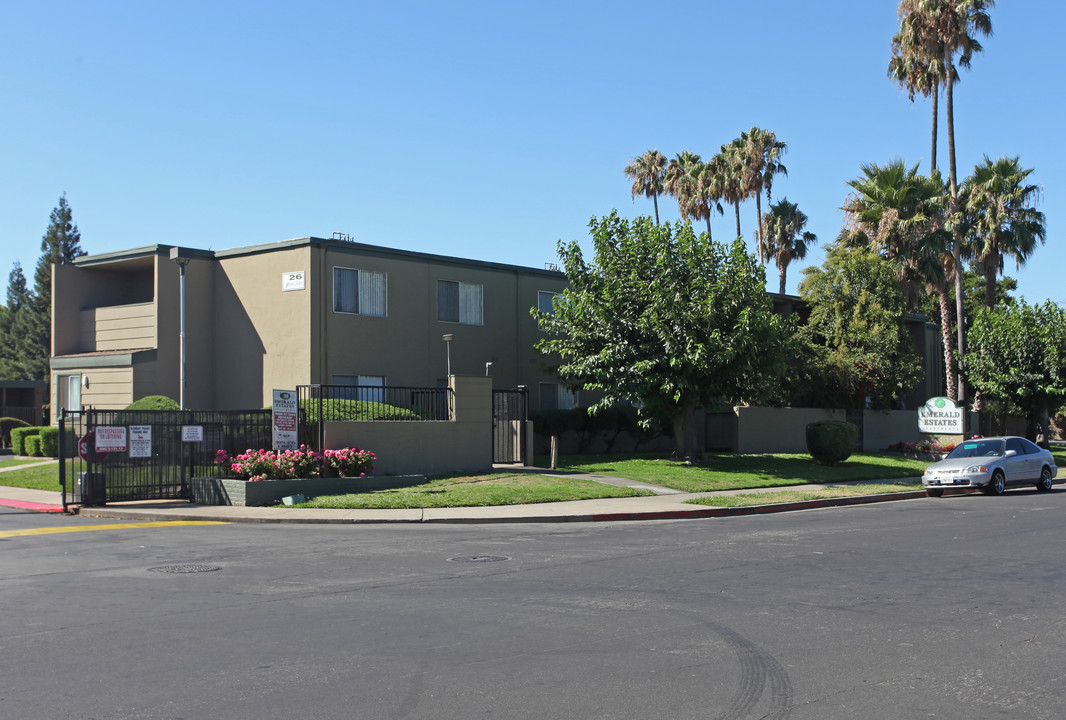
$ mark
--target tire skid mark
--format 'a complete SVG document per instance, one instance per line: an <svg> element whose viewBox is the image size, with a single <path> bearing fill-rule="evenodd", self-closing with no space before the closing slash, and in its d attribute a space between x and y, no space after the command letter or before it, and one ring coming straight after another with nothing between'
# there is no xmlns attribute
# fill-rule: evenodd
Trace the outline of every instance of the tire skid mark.
<svg viewBox="0 0 1066 720"><path fill-rule="evenodd" d="M770 710L761 717L767 720L786 720L790 715L793 699L793 689L787 672L773 656L732 629L709 621L704 622L710 629L724 639L737 655L741 673L740 684L729 705L722 713L715 716L715 720L741 720L750 716L763 696L767 684L770 691Z"/></svg>

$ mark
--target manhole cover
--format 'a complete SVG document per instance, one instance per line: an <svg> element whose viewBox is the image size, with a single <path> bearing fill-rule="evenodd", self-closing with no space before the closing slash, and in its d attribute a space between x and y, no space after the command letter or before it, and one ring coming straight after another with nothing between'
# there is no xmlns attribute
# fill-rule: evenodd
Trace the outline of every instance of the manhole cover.
<svg viewBox="0 0 1066 720"><path fill-rule="evenodd" d="M485 563L505 561L511 559L505 556L483 555L476 555L474 556L470 556L449 558L448 560L452 562L475 563Z"/></svg>
<svg viewBox="0 0 1066 720"><path fill-rule="evenodd" d="M178 565L169 565L149 568L150 572L182 574L210 572L220 570L220 566L197 564L180 564Z"/></svg>

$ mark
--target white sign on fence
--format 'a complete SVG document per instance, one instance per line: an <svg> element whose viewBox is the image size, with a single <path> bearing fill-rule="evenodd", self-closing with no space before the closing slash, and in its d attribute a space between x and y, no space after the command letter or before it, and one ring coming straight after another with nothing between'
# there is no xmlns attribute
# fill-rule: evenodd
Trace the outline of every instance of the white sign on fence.
<svg viewBox="0 0 1066 720"><path fill-rule="evenodd" d="M127 448L127 430L125 426L100 426L95 429L95 450L98 452L125 452Z"/></svg>
<svg viewBox="0 0 1066 720"><path fill-rule="evenodd" d="M295 391L274 389L273 394L272 412L273 450L294 450L298 448L298 408L297 395Z"/></svg>
<svg viewBox="0 0 1066 720"><path fill-rule="evenodd" d="M182 426L182 442L202 442L204 437L203 426Z"/></svg>
<svg viewBox="0 0 1066 720"><path fill-rule="evenodd" d="M152 457L152 425L131 425L129 429L129 457L133 458L137 457L144 458Z"/></svg>
<svg viewBox="0 0 1066 720"><path fill-rule="evenodd" d="M942 434L963 434L963 409L958 407L955 402L945 397L935 397L929 399L923 407L918 409L918 432Z"/></svg>

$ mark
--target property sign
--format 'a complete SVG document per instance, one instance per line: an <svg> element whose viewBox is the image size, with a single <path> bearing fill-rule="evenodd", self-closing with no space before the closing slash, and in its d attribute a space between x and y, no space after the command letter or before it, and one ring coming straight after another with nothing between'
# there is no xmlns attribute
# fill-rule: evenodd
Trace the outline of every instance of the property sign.
<svg viewBox="0 0 1066 720"><path fill-rule="evenodd" d="M283 292L305 290L305 271L293 271L282 274L282 288Z"/></svg>
<svg viewBox="0 0 1066 720"><path fill-rule="evenodd" d="M129 429L130 438L129 441L129 457L134 458L147 458L152 457L152 425L132 425Z"/></svg>
<svg viewBox="0 0 1066 720"><path fill-rule="evenodd" d="M182 426L182 442L202 442L204 435L203 426Z"/></svg>
<svg viewBox="0 0 1066 720"><path fill-rule="evenodd" d="M923 407L918 409L918 428L920 432L943 434L963 434L963 409L958 407L955 402L945 397L935 397L929 399Z"/></svg>
<svg viewBox="0 0 1066 720"><path fill-rule="evenodd" d="M273 394L272 412L273 444L273 450L284 450L297 449L298 445L298 410L297 395L295 391L274 389Z"/></svg>
<svg viewBox="0 0 1066 720"><path fill-rule="evenodd" d="M95 448L96 452L125 452L127 449L127 428L124 426L100 426L95 429Z"/></svg>

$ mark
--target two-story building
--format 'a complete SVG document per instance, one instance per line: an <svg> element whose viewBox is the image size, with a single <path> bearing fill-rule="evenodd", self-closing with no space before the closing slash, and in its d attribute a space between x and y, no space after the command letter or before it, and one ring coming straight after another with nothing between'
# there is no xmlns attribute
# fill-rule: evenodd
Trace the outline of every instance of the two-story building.
<svg viewBox="0 0 1066 720"><path fill-rule="evenodd" d="M552 296L566 287L566 277L561 272L397 250L335 239L306 238L221 251L176 249L184 265L186 407L206 409L248 409L270 405L272 389L311 384L432 387L445 384L448 371L457 375L491 375L497 388L528 386L534 408L565 405L569 398L533 347L541 335L529 309L550 306ZM51 379L53 416L62 408L122 408L142 396L159 394L178 399L181 393L181 272L169 245L154 245L118 252L82 256L70 264L53 266Z"/></svg>

